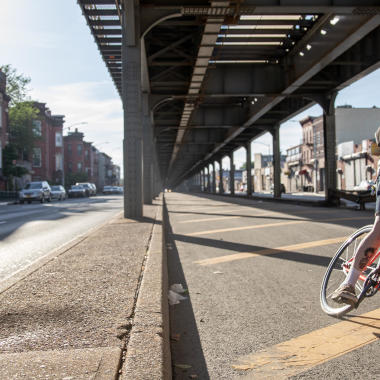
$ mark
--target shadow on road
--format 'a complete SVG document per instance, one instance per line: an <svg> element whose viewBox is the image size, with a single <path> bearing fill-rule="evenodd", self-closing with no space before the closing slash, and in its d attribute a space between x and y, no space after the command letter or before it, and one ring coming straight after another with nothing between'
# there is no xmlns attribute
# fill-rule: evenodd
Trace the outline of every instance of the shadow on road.
<svg viewBox="0 0 380 380"><path fill-rule="evenodd" d="M189 379L191 375L197 375L198 379L206 380L209 379L209 375L201 344L200 338L190 296L186 295L188 299L180 302L180 304L170 306L171 351L173 370L173 380L180 380ZM166 239L167 245L172 249L168 249L168 263L169 285L177 283L182 284L186 290L188 287L175 241L172 229L170 224L166 207L164 207L164 215L167 235ZM183 366L192 366L186 370Z"/></svg>

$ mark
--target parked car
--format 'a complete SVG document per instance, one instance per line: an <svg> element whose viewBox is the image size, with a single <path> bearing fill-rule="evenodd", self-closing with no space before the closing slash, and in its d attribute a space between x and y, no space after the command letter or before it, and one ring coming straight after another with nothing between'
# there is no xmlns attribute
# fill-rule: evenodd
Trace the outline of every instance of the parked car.
<svg viewBox="0 0 380 380"><path fill-rule="evenodd" d="M86 188L80 185L72 185L68 192L68 196L71 198L72 197L85 197L87 196L87 192Z"/></svg>
<svg viewBox="0 0 380 380"><path fill-rule="evenodd" d="M94 194L92 195L96 195L97 193L97 188L95 184L94 183L90 183L90 184L93 188Z"/></svg>
<svg viewBox="0 0 380 380"><path fill-rule="evenodd" d="M19 192L19 201L22 205L26 200L30 204L33 200L38 201L42 203L46 201L51 202L51 189L47 181L38 181L36 182L31 182L25 185L24 189Z"/></svg>
<svg viewBox="0 0 380 380"><path fill-rule="evenodd" d="M93 187L92 184L87 182L88 183L76 183L75 185L84 187L86 191L86 194L87 196L96 195L96 188Z"/></svg>
<svg viewBox="0 0 380 380"><path fill-rule="evenodd" d="M52 199L65 200L67 195L66 192L66 191L63 186L59 185L55 185L57 186L51 186L51 197Z"/></svg>
<svg viewBox="0 0 380 380"><path fill-rule="evenodd" d="M371 180L362 180L359 185L355 186L354 186L353 190L358 191L369 191L374 187L372 186L376 186L375 182Z"/></svg>
<svg viewBox="0 0 380 380"><path fill-rule="evenodd" d="M112 194L113 192L113 187L111 186L104 186L103 189L103 194Z"/></svg>

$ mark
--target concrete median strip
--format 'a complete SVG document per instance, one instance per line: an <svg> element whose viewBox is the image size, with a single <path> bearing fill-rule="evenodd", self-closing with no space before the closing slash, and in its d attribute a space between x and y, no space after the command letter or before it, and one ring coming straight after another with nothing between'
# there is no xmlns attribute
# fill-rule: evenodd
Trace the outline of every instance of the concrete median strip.
<svg viewBox="0 0 380 380"><path fill-rule="evenodd" d="M156 218L156 222L154 226L149 248L144 272L134 314L132 329L126 351L126 358L122 368L122 380L149 379L171 379L171 362L169 328L168 289L168 281L166 252L163 229L162 207L160 207Z"/></svg>
<svg viewBox="0 0 380 380"><path fill-rule="evenodd" d="M171 368L168 317L166 257L163 243L162 220L162 199L148 206L144 206L144 219L136 221L123 219L121 215L45 257L3 283L0 291L0 354L0 379L27 378L92 379L171 379Z"/></svg>

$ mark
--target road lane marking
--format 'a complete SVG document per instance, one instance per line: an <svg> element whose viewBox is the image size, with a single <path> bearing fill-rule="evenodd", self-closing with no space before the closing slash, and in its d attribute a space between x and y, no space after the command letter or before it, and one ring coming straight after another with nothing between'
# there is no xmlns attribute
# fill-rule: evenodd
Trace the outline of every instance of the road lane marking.
<svg viewBox="0 0 380 380"><path fill-rule="evenodd" d="M272 211L273 212L269 212L258 214L249 214L226 216L222 217L206 218L202 219L202 218L188 220L176 222L180 224L187 223L194 223L199 222L219 220L230 219L249 217L253 218L255 217L259 217L266 216L269 218L285 218L285 217L289 218L289 214L288 214L284 212L280 212ZM224 212L241 211L252 211L249 209L241 209L237 210L227 210ZM297 214L306 214L304 213L310 214L310 210L305 210L303 211L298 211ZM327 213L327 212L323 210L314 211L313 209L313 214L322 213ZM297 217L299 215L294 214L293 217Z"/></svg>
<svg viewBox="0 0 380 380"><path fill-rule="evenodd" d="M338 221L357 220L366 219L373 219L373 216L366 216L364 217L355 217L335 218L319 219L315 220L307 219L296 220L284 222L274 223L270 223L258 225L254 225L239 227L212 230L195 232L196 233L188 233L182 235L189 236L197 236L217 233L237 231L266 228L269 227L280 226L296 224L308 222L313 223L327 222Z"/></svg>
<svg viewBox="0 0 380 380"><path fill-rule="evenodd" d="M284 251L289 252L299 251L299 250L317 247L333 244L340 243L346 240L348 236L340 237L309 242L296 244L285 246L273 248L266 248L261 250L250 252L245 252L229 255L225 255L203 260L196 261L193 263L203 266L216 264L233 261L265 255L269 255L284 252Z"/></svg>
<svg viewBox="0 0 380 380"><path fill-rule="evenodd" d="M248 378L262 379L267 378L284 379L306 371L318 365L340 356L376 341L379 339L380 325L380 308L371 312L350 318L350 320L343 321L281 343L256 353L251 354L238 359L236 364L231 366L238 370L248 371Z"/></svg>
<svg viewBox="0 0 380 380"><path fill-rule="evenodd" d="M2 224L6 223L6 221L0 221L0 224Z"/></svg>

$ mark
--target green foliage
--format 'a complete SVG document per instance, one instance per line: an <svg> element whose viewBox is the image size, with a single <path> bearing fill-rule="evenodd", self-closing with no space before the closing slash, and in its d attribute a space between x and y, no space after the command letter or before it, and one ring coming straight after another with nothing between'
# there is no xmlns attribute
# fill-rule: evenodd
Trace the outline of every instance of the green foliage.
<svg viewBox="0 0 380 380"><path fill-rule="evenodd" d="M30 83L31 79L27 77L22 74L17 74L17 71L10 64L0 66L0 68L5 75L7 79L6 86L6 92L8 96L10 96L11 100L9 105L12 107L18 103L28 100L27 93L28 92L27 85Z"/></svg>
<svg viewBox="0 0 380 380"><path fill-rule="evenodd" d="M17 154L17 158L24 159L30 158L36 142L40 137L35 132L33 123L38 117L38 110L34 107L32 102L22 102L17 104L9 110L9 127L10 131L9 138L10 142L16 150Z"/></svg>
<svg viewBox="0 0 380 380"><path fill-rule="evenodd" d="M240 168L240 170L246 170L246 163L243 163ZM251 163L251 167L253 170L254 166L254 161L252 161Z"/></svg>
<svg viewBox="0 0 380 380"><path fill-rule="evenodd" d="M26 174L28 174L28 170L26 168L19 166L15 166L14 162L17 158L17 150L13 145L9 144L3 149L3 175L8 178L8 185L9 189L13 189L13 184L12 177L21 177Z"/></svg>
<svg viewBox="0 0 380 380"><path fill-rule="evenodd" d="M78 182L88 182L88 177L87 173L83 172L78 172L74 173L67 173L65 177L65 186L68 188Z"/></svg>

